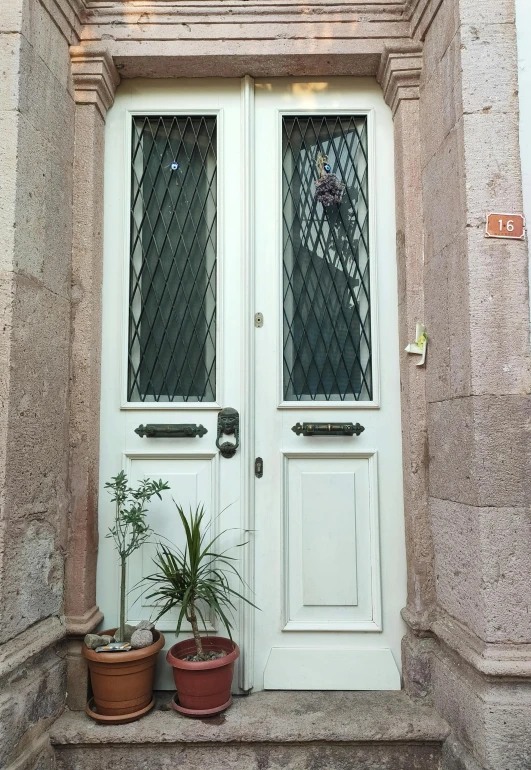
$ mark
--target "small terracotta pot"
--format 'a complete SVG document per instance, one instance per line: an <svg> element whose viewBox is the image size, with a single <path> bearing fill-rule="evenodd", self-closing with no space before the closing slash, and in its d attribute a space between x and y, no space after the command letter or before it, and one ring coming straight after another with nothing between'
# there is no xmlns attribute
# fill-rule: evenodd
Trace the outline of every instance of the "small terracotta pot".
<svg viewBox="0 0 531 770"><path fill-rule="evenodd" d="M95 719L100 715L107 718L101 721L109 722L114 721L119 722L132 721L148 711L154 705L153 692L155 669L158 654L165 644L163 633L153 630L154 642L149 646L141 649L118 653L97 653L83 645L82 654L87 659L90 672L92 688L94 696L93 701L97 711L87 708L87 713ZM113 637L116 628L100 632Z"/></svg>
<svg viewBox="0 0 531 770"><path fill-rule="evenodd" d="M240 653L239 647L228 639L220 637L204 637L202 641L204 650L223 651L227 653L224 657L213 660L200 662L186 661L182 658L196 653L195 641L191 638L173 645L168 652L166 658L173 668L173 674L179 703L173 701L172 705L177 711L192 716L205 716L219 713L231 705L231 687L234 669L234 664Z"/></svg>

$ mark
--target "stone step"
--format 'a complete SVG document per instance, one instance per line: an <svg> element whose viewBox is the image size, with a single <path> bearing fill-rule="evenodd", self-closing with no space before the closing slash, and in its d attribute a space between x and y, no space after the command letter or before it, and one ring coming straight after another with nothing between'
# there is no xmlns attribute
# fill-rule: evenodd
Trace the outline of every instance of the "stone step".
<svg viewBox="0 0 531 770"><path fill-rule="evenodd" d="M170 693L158 693L156 710L137 722L121 726L98 725L82 712L65 712L52 727L51 738L55 752L57 770L177 770L326 770L440 770L442 745L448 734L448 727L431 707L411 701L404 692L291 692L269 691L235 698L232 707L221 716L194 721L177 713L170 707Z"/></svg>

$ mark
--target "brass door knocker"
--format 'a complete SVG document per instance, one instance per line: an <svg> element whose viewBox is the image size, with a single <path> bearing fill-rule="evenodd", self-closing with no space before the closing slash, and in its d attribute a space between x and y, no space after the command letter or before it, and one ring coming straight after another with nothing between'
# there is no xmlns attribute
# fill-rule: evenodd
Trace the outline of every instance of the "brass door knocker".
<svg viewBox="0 0 531 770"><path fill-rule="evenodd" d="M234 456L239 446L239 415L238 411L227 406L218 413L218 420L216 446L223 457L229 459ZM224 434L227 435L234 435L235 439L235 443L227 442L220 444L220 440Z"/></svg>

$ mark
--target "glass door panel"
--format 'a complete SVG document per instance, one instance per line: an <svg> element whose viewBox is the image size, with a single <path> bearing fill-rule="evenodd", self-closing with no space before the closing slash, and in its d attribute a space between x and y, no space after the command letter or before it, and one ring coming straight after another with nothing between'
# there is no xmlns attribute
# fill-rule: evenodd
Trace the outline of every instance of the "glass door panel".
<svg viewBox="0 0 531 770"><path fill-rule="evenodd" d="M282 127L283 232L284 396L285 401L371 401L373 396L371 350L367 120L366 116L284 116ZM342 191L341 202L327 206L316 199L316 180L319 176L318 155L324 156Z"/></svg>
<svg viewBox="0 0 531 770"><path fill-rule="evenodd" d="M133 118L132 149L129 342L128 400L135 402L214 402L216 397L216 250L217 198L216 116L137 117Z"/></svg>

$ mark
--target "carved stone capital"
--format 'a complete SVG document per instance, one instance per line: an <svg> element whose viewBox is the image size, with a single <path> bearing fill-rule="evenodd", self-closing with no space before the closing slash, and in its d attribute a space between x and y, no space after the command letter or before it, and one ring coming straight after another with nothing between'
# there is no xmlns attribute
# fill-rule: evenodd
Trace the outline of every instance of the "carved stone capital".
<svg viewBox="0 0 531 770"><path fill-rule="evenodd" d="M385 100L394 114L403 100L418 100L422 65L422 45L418 43L412 43L398 46L389 46L385 48L381 58L378 74L378 81L382 87Z"/></svg>
<svg viewBox="0 0 531 770"><path fill-rule="evenodd" d="M93 631L103 619L103 615L96 604L80 616L66 616L65 618L66 632L68 636L83 636Z"/></svg>
<svg viewBox="0 0 531 770"><path fill-rule="evenodd" d="M441 610L438 616L432 624L432 631L443 643L456 652L474 668L483 675L494 677L531 678L531 643L488 643L478 638L473 632Z"/></svg>
<svg viewBox="0 0 531 770"><path fill-rule="evenodd" d="M76 104L92 104L96 106L104 120L108 109L112 106L116 89L120 81L120 77L109 52L105 47L89 48L82 46L72 46L70 50L75 97Z"/></svg>

